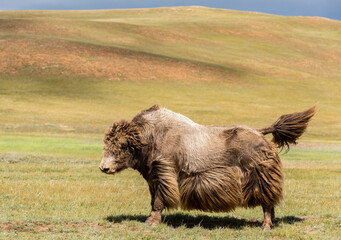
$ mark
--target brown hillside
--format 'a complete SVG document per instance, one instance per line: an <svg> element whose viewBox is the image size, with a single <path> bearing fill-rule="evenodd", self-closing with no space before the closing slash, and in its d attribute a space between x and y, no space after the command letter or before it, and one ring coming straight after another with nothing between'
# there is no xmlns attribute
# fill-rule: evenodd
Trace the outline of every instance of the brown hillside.
<svg viewBox="0 0 341 240"><path fill-rule="evenodd" d="M195 81L199 79L204 81L236 79L236 75L228 71L214 67L207 66L203 64L186 61L177 61L170 58L146 54L132 51L120 48L100 46L57 39L35 38L28 37L26 38L9 38L1 40L0 55L0 72L3 74L20 74L27 73L72 75L88 77L94 77L105 78L111 80L164 80L169 81L173 80L178 81Z"/></svg>
<svg viewBox="0 0 341 240"><path fill-rule="evenodd" d="M322 18L306 17L283 17L272 15L196 7L149 9L82 11L34 11L0 12L0 74L28 74L33 73L37 76L42 75L66 75L117 80L130 80L134 81L147 80L170 81L226 81L231 82L253 80L258 76L270 79L297 79L313 79L317 80L326 79L337 80L341 78L341 22Z"/></svg>

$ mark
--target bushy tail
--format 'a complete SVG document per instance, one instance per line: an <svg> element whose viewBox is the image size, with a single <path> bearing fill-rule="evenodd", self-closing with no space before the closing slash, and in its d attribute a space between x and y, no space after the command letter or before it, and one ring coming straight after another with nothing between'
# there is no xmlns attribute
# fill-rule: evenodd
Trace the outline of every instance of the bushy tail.
<svg viewBox="0 0 341 240"><path fill-rule="evenodd" d="M316 112L317 108L317 103L310 108L304 111L290 114L283 115L276 120L270 127L258 130L265 135L271 133L274 135L272 141L281 149L285 148L289 149L289 143L296 144L296 140L303 134L308 124L309 120L313 117Z"/></svg>

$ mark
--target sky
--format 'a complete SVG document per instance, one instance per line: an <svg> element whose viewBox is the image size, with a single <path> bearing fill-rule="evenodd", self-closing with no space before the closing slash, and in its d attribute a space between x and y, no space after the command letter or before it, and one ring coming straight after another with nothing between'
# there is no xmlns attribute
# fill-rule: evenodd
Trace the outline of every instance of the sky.
<svg viewBox="0 0 341 240"><path fill-rule="evenodd" d="M247 11L253 11L288 16L316 16L329 18L339 20L341 20L341 0L175 0L173 1L167 0L88 0L0 0L0 10L71 10L94 9L118 9L141 8L166 7L171 6L204 6L216 8L231 9Z"/></svg>

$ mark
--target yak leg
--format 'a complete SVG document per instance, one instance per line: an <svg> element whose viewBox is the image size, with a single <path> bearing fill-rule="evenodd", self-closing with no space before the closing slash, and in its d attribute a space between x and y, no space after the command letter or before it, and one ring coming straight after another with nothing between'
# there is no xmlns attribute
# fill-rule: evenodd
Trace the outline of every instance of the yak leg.
<svg viewBox="0 0 341 240"><path fill-rule="evenodd" d="M271 218L273 224L275 220L275 210L273 206L271 209Z"/></svg>
<svg viewBox="0 0 341 240"><path fill-rule="evenodd" d="M274 214L274 209L272 212L272 207L264 206L263 205L264 221L262 226L262 230L267 231L265 230L270 230L272 225L272 213L273 211Z"/></svg>
<svg viewBox="0 0 341 240"><path fill-rule="evenodd" d="M152 161L151 178L149 183L152 200L152 210L149 216L146 221L148 225L158 225L161 221L161 214L163 209L166 208L170 209L177 207L180 201L180 197L177 178L177 174L175 170L174 162L166 158L159 158Z"/></svg>
<svg viewBox="0 0 341 240"><path fill-rule="evenodd" d="M151 201L152 209L150 214L146 221L147 224L151 226L155 226L159 224L161 221L161 217L162 211L164 208L164 204L160 197L160 195L158 189L155 192L150 186L150 191L152 200Z"/></svg>

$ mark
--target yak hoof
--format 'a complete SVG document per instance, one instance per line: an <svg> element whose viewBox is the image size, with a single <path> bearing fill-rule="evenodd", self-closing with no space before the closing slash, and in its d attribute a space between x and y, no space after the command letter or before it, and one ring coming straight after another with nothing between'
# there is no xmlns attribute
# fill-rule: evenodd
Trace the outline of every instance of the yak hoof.
<svg viewBox="0 0 341 240"><path fill-rule="evenodd" d="M261 228L263 231L267 231L271 230L271 226L268 224L263 224Z"/></svg>
<svg viewBox="0 0 341 240"><path fill-rule="evenodd" d="M154 220L150 219L148 219L144 222L149 226L152 226L153 227L158 225L159 223Z"/></svg>

